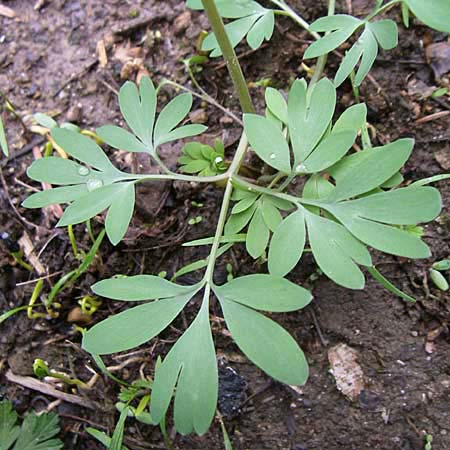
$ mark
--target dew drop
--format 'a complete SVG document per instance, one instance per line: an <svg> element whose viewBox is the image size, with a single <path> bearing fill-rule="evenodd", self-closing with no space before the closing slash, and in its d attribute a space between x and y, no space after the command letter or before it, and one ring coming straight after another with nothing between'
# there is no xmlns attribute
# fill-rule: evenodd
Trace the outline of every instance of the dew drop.
<svg viewBox="0 0 450 450"><path fill-rule="evenodd" d="M103 182L101 180L95 179L91 179L86 182L87 187L88 191L92 191L99 188L103 186Z"/></svg>
<svg viewBox="0 0 450 450"><path fill-rule="evenodd" d="M223 158L219 156L217 156L214 160L214 162L216 165L221 163L223 162Z"/></svg>
<svg viewBox="0 0 450 450"><path fill-rule="evenodd" d="M273 160L274 158L275 160L276 155L273 153L272 152L269 156L269 158Z"/></svg>
<svg viewBox="0 0 450 450"><path fill-rule="evenodd" d="M296 166L296 172L298 173L305 172L306 170L306 166L304 164L300 164Z"/></svg>
<svg viewBox="0 0 450 450"><path fill-rule="evenodd" d="M78 170L79 175L84 176L88 175L90 172L90 170L86 167L80 167Z"/></svg>

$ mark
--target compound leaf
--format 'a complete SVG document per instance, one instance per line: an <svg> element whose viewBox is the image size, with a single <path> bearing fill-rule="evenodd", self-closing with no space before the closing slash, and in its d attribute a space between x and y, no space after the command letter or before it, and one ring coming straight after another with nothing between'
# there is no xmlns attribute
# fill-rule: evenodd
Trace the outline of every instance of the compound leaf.
<svg viewBox="0 0 450 450"><path fill-rule="evenodd" d="M161 422L164 418L177 383L174 404L174 416L175 428L182 434L187 434L194 431L201 435L207 431L214 417L217 402L218 390L218 377L216 357L209 322L208 305L204 304L196 318L180 339L176 343L156 371L155 378L152 388L152 397L150 407L151 415L155 423Z"/></svg>
<svg viewBox="0 0 450 450"><path fill-rule="evenodd" d="M357 73L356 71L354 82L356 86L359 86L367 75L372 67L374 63L378 53L378 45L374 35L370 29L366 27L359 40L363 48L363 51L360 64Z"/></svg>
<svg viewBox="0 0 450 450"><path fill-rule="evenodd" d="M109 209L106 217L105 226L106 232L111 243L115 245L119 243L125 234L127 230L133 214L135 202L135 192L134 183L120 183L121 190L116 193L115 198Z"/></svg>
<svg viewBox="0 0 450 450"><path fill-rule="evenodd" d="M282 172L287 173L291 172L290 159L290 154L289 147L282 132L270 119L254 114L244 114L244 129L250 144L260 158L269 165Z"/></svg>
<svg viewBox="0 0 450 450"><path fill-rule="evenodd" d="M238 303L219 297L226 323L234 340L243 353L256 365L274 379L290 385L301 385L305 383L308 377L308 364L302 351L290 334L278 324L256 311Z"/></svg>
<svg viewBox="0 0 450 450"><path fill-rule="evenodd" d="M101 296L116 300L129 301L138 301L151 300L159 298L166 298L181 295L192 291L196 288L192 286L183 286L172 283L161 277L150 275L137 275L132 277L120 276L104 280L96 283L91 287L94 293Z"/></svg>
<svg viewBox="0 0 450 450"><path fill-rule="evenodd" d="M306 306L312 299L311 293L302 287L295 284L279 276L264 274L256 274L236 278L224 285L214 287L214 291L219 299L232 301L257 309L265 311L278 312L285 312L297 310Z"/></svg>
<svg viewBox="0 0 450 450"><path fill-rule="evenodd" d="M268 256L268 267L271 274L279 276L284 276L293 269L301 258L305 246L306 234L304 213L302 209L299 209L285 218L275 230L271 240Z"/></svg>
<svg viewBox="0 0 450 450"><path fill-rule="evenodd" d="M308 212L306 212L306 220L310 245L315 259L320 269L331 279L338 284L351 289L363 289L365 284L364 276L357 264L368 266L372 265L371 258L369 253L365 246L356 239L341 225L333 221Z"/></svg>
<svg viewBox="0 0 450 450"><path fill-rule="evenodd" d="M106 319L91 328L84 334L83 341L83 348L88 352L99 355L109 354L128 350L136 347L150 340L166 328L178 315L195 293L196 292L192 291L175 297L149 302L136 306Z"/></svg>

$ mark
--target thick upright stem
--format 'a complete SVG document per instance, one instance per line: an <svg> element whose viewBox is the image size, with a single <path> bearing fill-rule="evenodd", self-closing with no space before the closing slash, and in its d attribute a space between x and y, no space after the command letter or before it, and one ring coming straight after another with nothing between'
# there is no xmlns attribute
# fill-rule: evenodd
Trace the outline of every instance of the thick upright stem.
<svg viewBox="0 0 450 450"><path fill-rule="evenodd" d="M214 0L202 0L202 3L215 36L220 47L228 68L229 72L238 95L242 110L245 113L250 113L254 112L254 108L244 76L238 60L227 34L221 17L218 11Z"/></svg>

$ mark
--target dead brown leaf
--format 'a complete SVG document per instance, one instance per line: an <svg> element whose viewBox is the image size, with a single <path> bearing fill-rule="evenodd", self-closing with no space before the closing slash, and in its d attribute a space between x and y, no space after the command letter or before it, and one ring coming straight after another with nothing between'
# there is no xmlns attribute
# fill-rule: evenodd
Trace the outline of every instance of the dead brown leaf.
<svg viewBox="0 0 450 450"><path fill-rule="evenodd" d="M328 352L328 357L331 367L330 371L333 375L336 381L337 389L343 393L348 398L353 401L357 400L362 390L365 390L365 385L364 374L361 367L357 361L358 357L357 351L345 344L341 343L331 348Z"/></svg>

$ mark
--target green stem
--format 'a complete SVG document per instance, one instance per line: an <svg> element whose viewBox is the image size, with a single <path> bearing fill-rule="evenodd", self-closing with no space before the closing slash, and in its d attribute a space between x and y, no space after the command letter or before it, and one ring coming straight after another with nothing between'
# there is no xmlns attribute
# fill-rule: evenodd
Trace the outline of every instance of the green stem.
<svg viewBox="0 0 450 450"><path fill-rule="evenodd" d="M205 279L208 285L213 285L213 273L218 251L226 220L232 192L233 191L232 178L237 175L239 168L248 146L248 142L245 134L243 133L232 162L229 169L229 173L227 183L222 202L221 208L217 225L213 243L211 249L204 279Z"/></svg>
<svg viewBox="0 0 450 450"><path fill-rule="evenodd" d="M376 10L372 13L364 20L369 21L375 16L380 14L393 6L398 3L400 3L404 0L392 0L387 3Z"/></svg>
<svg viewBox="0 0 450 450"><path fill-rule="evenodd" d="M223 21L218 11L214 0L202 0L202 3L215 36L220 47L228 68L228 70L238 95L242 110L245 113L254 113L254 107L250 95L240 64L225 29Z"/></svg>
<svg viewBox="0 0 450 450"><path fill-rule="evenodd" d="M328 53L325 54L319 57L312 77L310 83L310 87L314 85L320 78L321 77L325 67L327 61L328 55ZM329 0L328 7L328 16L330 16L334 15L335 11L335 0Z"/></svg>
<svg viewBox="0 0 450 450"><path fill-rule="evenodd" d="M286 4L284 0L270 0L273 4L279 7L284 13L283 15L289 16L293 20L304 29L312 36L316 39L320 39L320 35L315 32L310 30L310 26L308 22L295 12L290 6ZM280 14L280 11L275 11L276 14Z"/></svg>

